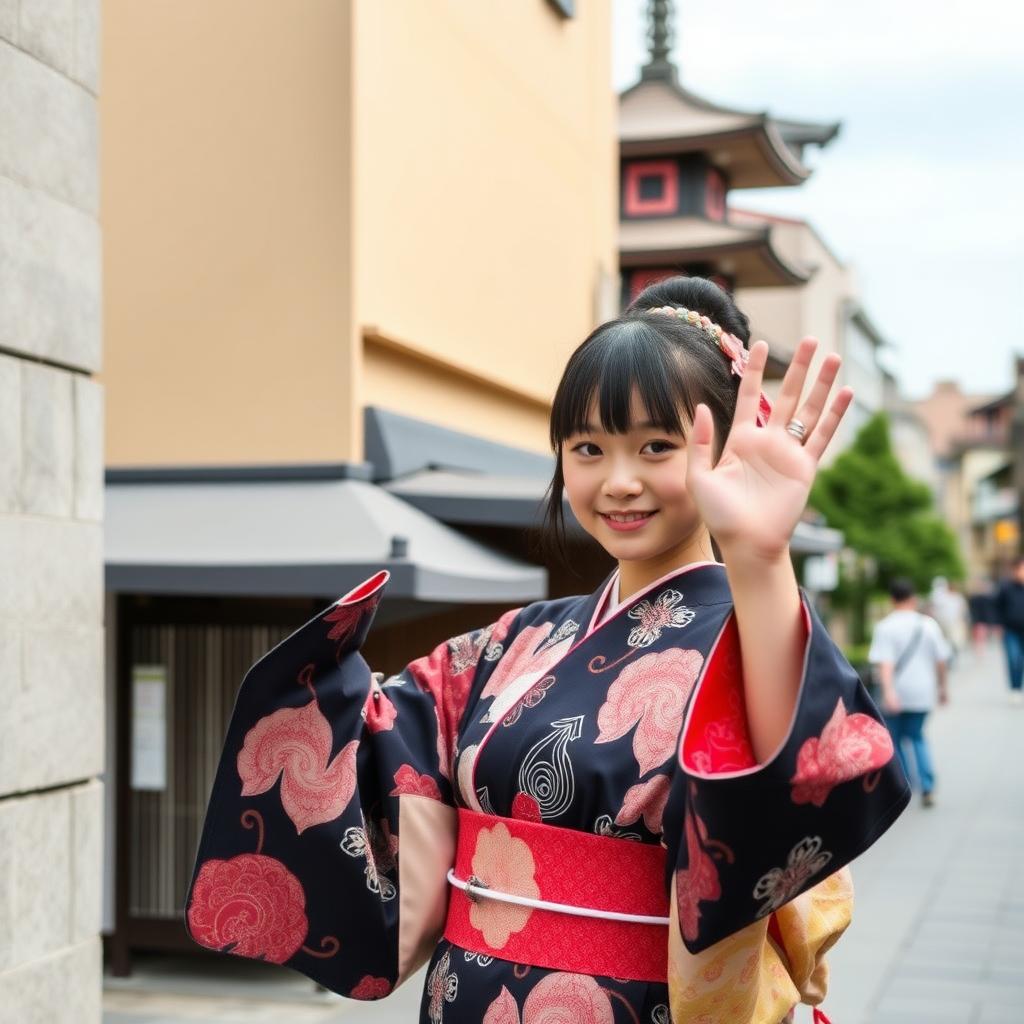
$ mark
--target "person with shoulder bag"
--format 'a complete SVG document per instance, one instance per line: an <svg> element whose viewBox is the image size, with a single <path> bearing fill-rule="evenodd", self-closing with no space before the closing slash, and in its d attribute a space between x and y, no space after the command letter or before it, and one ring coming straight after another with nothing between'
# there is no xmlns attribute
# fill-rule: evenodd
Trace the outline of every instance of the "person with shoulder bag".
<svg viewBox="0 0 1024 1024"><path fill-rule="evenodd" d="M923 806L933 806L935 778L930 748L923 731L928 714L936 705L946 703L948 698L947 677L952 651L936 619L917 611L917 591L908 579L894 579L888 587L893 609L875 627L869 652L869 660L875 667L880 689L881 709L905 771L911 777L905 745L912 747Z"/></svg>

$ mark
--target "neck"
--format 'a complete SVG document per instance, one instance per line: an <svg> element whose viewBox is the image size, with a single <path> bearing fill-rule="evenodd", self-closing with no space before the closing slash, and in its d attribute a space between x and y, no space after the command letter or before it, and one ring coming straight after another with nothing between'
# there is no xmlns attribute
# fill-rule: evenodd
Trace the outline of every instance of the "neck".
<svg viewBox="0 0 1024 1024"><path fill-rule="evenodd" d="M678 545L654 558L641 561L622 559L618 561L619 575L620 600L626 600L656 581L669 574L692 565L717 561L708 531L704 525Z"/></svg>

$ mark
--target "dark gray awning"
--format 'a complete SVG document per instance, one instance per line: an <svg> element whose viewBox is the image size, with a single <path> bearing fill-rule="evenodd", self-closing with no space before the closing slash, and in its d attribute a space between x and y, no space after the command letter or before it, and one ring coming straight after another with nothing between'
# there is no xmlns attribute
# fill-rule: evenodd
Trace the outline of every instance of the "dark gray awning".
<svg viewBox="0 0 1024 1024"><path fill-rule="evenodd" d="M424 512L446 523L527 527L538 527L543 524L545 498L549 481L545 478L508 476L496 474L433 470L423 470L409 476L381 484L385 489ZM572 517L567 508L567 519Z"/></svg>
<svg viewBox="0 0 1024 1024"><path fill-rule="evenodd" d="M445 523L522 528L542 526L546 494L555 468L553 456L505 445L375 407L367 407L364 416L366 461L373 466L374 478L391 493ZM567 526L571 529L577 524L566 502L564 507Z"/></svg>
<svg viewBox="0 0 1024 1024"><path fill-rule="evenodd" d="M364 412L365 458L373 467L375 480L394 480L425 469L463 471L550 480L554 466L552 454L529 451L430 423L377 407L365 407Z"/></svg>
<svg viewBox="0 0 1024 1024"><path fill-rule="evenodd" d="M383 567L391 573L388 596L435 602L520 602L545 597L547 580L544 568L519 561L466 537L372 483L357 479L206 478L153 480L151 475L132 482L123 475L106 486L105 551L107 589L118 592L338 597Z"/></svg>

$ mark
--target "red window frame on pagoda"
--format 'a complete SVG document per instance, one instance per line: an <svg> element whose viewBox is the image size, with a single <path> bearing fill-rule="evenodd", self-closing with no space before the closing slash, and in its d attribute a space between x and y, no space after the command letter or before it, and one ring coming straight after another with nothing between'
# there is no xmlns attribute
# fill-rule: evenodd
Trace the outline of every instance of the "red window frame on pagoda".
<svg viewBox="0 0 1024 1024"><path fill-rule="evenodd" d="M626 216L641 216L674 213L678 208L679 190L678 167L674 161L669 160L636 162L626 165L624 179L624 212ZM663 184L662 195L655 199L646 199L641 196L640 184L642 178L661 177Z"/></svg>

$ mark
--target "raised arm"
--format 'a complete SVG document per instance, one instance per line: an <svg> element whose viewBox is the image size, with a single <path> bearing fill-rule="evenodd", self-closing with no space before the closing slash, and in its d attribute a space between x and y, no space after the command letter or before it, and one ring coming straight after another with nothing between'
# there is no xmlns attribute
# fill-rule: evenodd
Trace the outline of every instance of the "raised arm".
<svg viewBox="0 0 1024 1024"><path fill-rule="evenodd" d="M740 386L733 424L718 461L714 461L714 429L709 409L698 405L691 434L687 486L720 550L729 578L739 633L747 722L754 753L759 763L768 760L785 739L792 717L803 669L808 626L788 545L802 514L821 458L852 398L852 390L844 387L828 401L841 362L837 354L826 355L805 397L801 400L818 341L807 337L799 343L766 426L756 426L761 385L768 354L767 343L755 342Z"/></svg>

